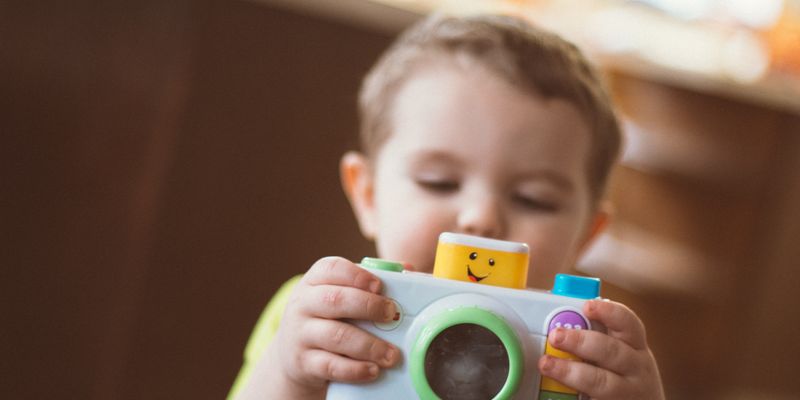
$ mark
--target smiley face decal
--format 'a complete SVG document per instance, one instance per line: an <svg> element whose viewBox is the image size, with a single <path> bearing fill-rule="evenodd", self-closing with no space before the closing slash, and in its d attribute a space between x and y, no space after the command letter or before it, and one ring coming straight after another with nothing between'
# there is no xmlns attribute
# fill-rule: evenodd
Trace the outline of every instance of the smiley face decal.
<svg viewBox="0 0 800 400"><path fill-rule="evenodd" d="M471 252L468 258L472 263L468 262L466 266L466 272L468 277L470 281L477 283L485 279L491 275L491 268L485 275L481 276L476 275L473 271L471 265L475 265L480 263L478 252ZM486 262L489 267L494 267L496 263L493 258L489 258Z"/></svg>
<svg viewBox="0 0 800 400"><path fill-rule="evenodd" d="M528 259L528 248L526 244L452 233L442 233L439 239L433 273L434 276L450 279L489 285L524 289L527 279Z"/></svg>

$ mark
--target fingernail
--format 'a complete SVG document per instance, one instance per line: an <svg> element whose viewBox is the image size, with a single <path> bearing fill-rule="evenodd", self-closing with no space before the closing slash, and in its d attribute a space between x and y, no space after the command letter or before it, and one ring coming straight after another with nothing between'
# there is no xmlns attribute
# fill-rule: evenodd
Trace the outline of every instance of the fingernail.
<svg viewBox="0 0 800 400"><path fill-rule="evenodd" d="M564 340L566 335L563 329L555 329L557 330L553 331L552 336L551 343L556 345L561 344Z"/></svg>
<svg viewBox="0 0 800 400"><path fill-rule="evenodd" d="M542 365L542 370L545 371L551 371L554 365L554 360L549 356L545 356L545 359L543 364Z"/></svg>
<svg viewBox="0 0 800 400"><path fill-rule="evenodd" d="M587 302L587 310L588 312L592 312L596 311L597 307L596 302L592 300L592 301Z"/></svg>
<svg viewBox="0 0 800 400"><path fill-rule="evenodd" d="M369 288L372 293L378 293L380 288L380 282L376 280L374 280L369 284Z"/></svg>
<svg viewBox="0 0 800 400"><path fill-rule="evenodd" d="M378 375L379 369L377 365L372 364L372 365L369 366L368 371L368 372L371 377L375 377Z"/></svg>
<svg viewBox="0 0 800 400"><path fill-rule="evenodd" d="M387 349L387 350L384 357L384 361L387 365L391 365L393 363L395 356L396 352L394 348L391 347Z"/></svg>
<svg viewBox="0 0 800 400"><path fill-rule="evenodd" d="M385 321L393 321L396 313L396 310L394 305L392 301L387 300L385 303L384 316Z"/></svg>

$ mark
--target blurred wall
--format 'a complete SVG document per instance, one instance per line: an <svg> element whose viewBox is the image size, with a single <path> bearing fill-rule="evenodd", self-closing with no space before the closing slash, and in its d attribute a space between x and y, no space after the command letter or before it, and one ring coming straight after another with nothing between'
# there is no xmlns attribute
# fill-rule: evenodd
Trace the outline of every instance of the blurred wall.
<svg viewBox="0 0 800 400"><path fill-rule="evenodd" d="M355 96L360 78L389 41L388 36L242 1L147 0L132 2L0 2L0 114L2 265L0 352L0 398L222 398L241 365L243 346L260 311L280 283L305 269L320 256L336 254L356 259L372 253L372 246L361 238L338 183L338 157L356 144Z"/></svg>
<svg viewBox="0 0 800 400"><path fill-rule="evenodd" d="M619 112L639 127L639 147L649 147L650 160L644 165L626 165L625 160L613 178L610 190L617 212L611 230L637 245L636 232L643 232L673 246L667 249L689 256L682 257L652 250L627 269L656 282L669 282L672 286L630 285L623 291L607 288L604 294L634 307L647 326L649 342L659 363L669 398L738 399L792 399L800 389L800 381L794 379L794 362L800 355L800 313L796 313L800 300L790 288L800 286L798 247L800 227L797 204L800 187L800 116L752 102L738 101L712 94L682 89L626 75L612 74L611 87ZM673 285L683 281L683 287Z"/></svg>

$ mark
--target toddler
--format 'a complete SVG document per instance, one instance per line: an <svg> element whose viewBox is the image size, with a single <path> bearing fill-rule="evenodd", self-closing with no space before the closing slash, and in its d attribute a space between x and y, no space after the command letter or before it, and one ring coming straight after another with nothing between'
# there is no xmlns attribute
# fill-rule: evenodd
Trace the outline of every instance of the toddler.
<svg viewBox="0 0 800 400"><path fill-rule="evenodd" d="M556 273L568 271L608 219L601 205L606 179L620 147L620 132L613 110L596 74L574 45L515 18L496 16L458 17L433 16L413 26L400 37L366 76L359 97L362 151L346 153L340 162L342 183L364 236L375 241L378 257L405 262L411 270L431 272L439 233L449 231L525 243L531 248L530 287L549 288ZM318 260L303 277L287 282L269 305L248 345L246 362L231 393L231 398L322 399L330 381L369 382L402 359L399 349L340 319L388 321L396 314L393 303L381 295L381 282L373 275L346 259L332 257ZM551 345L587 360L582 363L543 355L538 364L541 373L596 399L664 399L657 365L647 343L643 324L629 308L612 301L587 301L584 314L607 327L607 333L559 329L549 337Z"/></svg>

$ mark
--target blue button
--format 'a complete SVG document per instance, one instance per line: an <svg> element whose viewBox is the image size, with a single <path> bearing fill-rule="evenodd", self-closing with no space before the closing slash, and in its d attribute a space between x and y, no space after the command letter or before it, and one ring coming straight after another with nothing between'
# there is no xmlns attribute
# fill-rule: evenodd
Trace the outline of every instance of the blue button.
<svg viewBox="0 0 800 400"><path fill-rule="evenodd" d="M554 294L583 299L592 299L598 297L600 292L600 279L587 277L564 274L557 274L552 292Z"/></svg>

